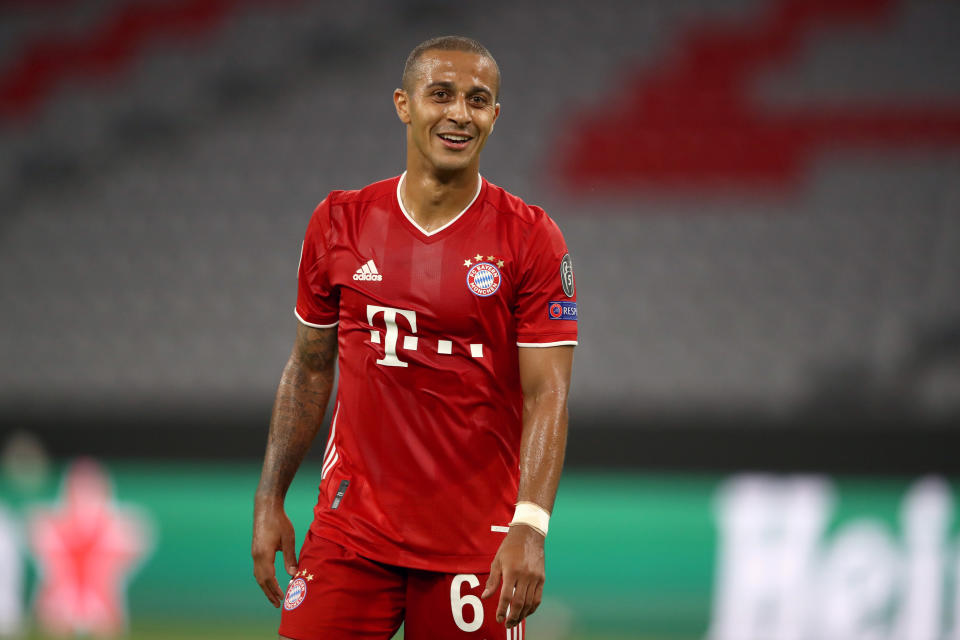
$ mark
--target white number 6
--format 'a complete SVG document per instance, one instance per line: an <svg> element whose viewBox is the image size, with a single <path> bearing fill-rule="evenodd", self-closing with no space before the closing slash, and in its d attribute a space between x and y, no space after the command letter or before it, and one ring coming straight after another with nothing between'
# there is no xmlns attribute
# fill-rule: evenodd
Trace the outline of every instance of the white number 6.
<svg viewBox="0 0 960 640"><path fill-rule="evenodd" d="M457 574L451 582L450 593L452 614L457 627L466 632L472 632L477 630L483 625L483 610L481 601L477 596L470 594L461 597L461 586L465 581L471 589L479 586L479 579L472 574ZM463 616L463 609L466 605L473 609L473 621L466 623Z"/></svg>

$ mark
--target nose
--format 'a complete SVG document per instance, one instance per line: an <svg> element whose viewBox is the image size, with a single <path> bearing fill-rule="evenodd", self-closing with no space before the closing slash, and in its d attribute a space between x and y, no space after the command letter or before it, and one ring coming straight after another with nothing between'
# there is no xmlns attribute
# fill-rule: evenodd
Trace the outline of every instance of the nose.
<svg viewBox="0 0 960 640"><path fill-rule="evenodd" d="M462 128L471 122L471 115L468 107L466 103L466 96L461 94L454 100L448 103L447 117L459 127Z"/></svg>

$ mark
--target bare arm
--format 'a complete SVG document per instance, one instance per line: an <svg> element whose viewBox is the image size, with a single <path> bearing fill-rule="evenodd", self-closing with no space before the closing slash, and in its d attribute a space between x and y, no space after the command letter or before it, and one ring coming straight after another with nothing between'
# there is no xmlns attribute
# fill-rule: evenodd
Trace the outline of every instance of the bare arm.
<svg viewBox="0 0 960 640"><path fill-rule="evenodd" d="M573 346L560 346L543 348L520 348L520 374L524 398L523 413L523 431L520 456L520 466L521 470L518 500L532 502L548 511L552 511L563 463L567 436L567 403L573 356Z"/></svg>
<svg viewBox="0 0 960 640"><path fill-rule="evenodd" d="M573 356L573 346L559 346L542 348L520 348L520 375L524 398L523 413L523 430L520 455L520 480L517 502L531 502L548 511L552 511L563 463L567 430L567 400ZM482 597L486 598L495 592L498 582L503 581L496 619L510 628L535 611L541 601L545 577L544 554L544 536L531 527L519 524L511 526L491 566L490 576Z"/></svg>
<svg viewBox="0 0 960 640"><path fill-rule="evenodd" d="M284 564L291 576L296 572L296 560L294 530L283 509L284 498L295 474L319 429L333 385L337 351L337 327L318 329L298 323L295 345L283 372L275 399L262 471L255 497L252 551L255 577L270 601L278 608L284 598L274 572L274 556L279 549L283 552Z"/></svg>

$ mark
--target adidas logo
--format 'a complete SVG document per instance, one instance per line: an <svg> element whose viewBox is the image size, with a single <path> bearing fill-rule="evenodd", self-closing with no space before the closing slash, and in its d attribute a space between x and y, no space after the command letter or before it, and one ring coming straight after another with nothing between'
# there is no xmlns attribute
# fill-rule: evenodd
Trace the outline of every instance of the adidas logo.
<svg viewBox="0 0 960 640"><path fill-rule="evenodd" d="M357 281L382 281L382 276L378 271L372 259L371 259L355 272L352 278Z"/></svg>

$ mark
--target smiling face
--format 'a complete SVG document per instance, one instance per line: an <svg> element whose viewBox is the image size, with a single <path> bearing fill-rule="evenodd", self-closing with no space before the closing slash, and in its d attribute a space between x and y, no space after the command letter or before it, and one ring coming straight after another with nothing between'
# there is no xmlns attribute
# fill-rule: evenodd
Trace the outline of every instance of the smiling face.
<svg viewBox="0 0 960 640"><path fill-rule="evenodd" d="M488 57L470 52L439 50L428 50L420 58L406 88L395 90L394 99L398 116L407 126L407 169L418 166L437 174L449 174L469 169L476 172L479 162L479 155L499 115L500 107L496 101L499 75L494 62Z"/></svg>

